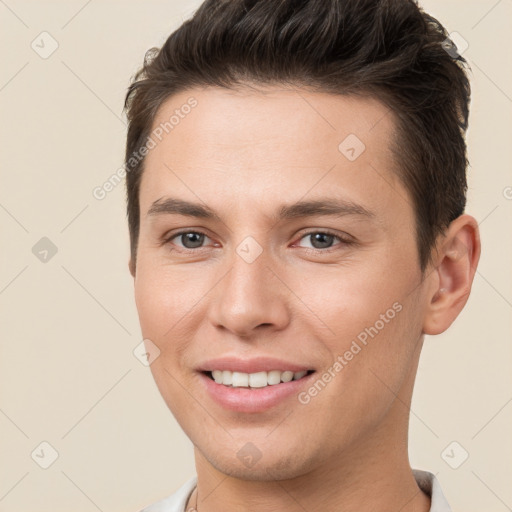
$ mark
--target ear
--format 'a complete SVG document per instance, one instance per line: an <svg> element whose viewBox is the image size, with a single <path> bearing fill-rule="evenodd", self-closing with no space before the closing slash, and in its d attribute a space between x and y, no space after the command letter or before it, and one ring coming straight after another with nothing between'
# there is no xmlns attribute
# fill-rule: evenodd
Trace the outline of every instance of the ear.
<svg viewBox="0 0 512 512"><path fill-rule="evenodd" d="M131 257L128 263L128 266L130 273L134 279L135 277L135 263Z"/></svg>
<svg viewBox="0 0 512 512"><path fill-rule="evenodd" d="M479 259L481 247L477 221L472 216L464 214L453 221L438 242L437 250L434 257L433 267L428 270L429 274L428 278L431 283L428 289L427 303L423 326L423 330L425 334L435 335L444 332L452 323L462 310L468 299Z"/></svg>

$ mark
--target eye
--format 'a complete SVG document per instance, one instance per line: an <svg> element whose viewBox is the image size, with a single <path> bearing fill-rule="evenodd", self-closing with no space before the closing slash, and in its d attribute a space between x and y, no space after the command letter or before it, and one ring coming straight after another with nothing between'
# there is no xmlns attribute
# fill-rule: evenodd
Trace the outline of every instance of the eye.
<svg viewBox="0 0 512 512"><path fill-rule="evenodd" d="M338 239L339 243L335 244L334 247L338 245L349 245L353 242L347 238L344 238L329 231L312 231L303 235L300 240L305 240L309 239L311 245L304 248L317 250L325 252L328 252L324 250L333 248L333 242Z"/></svg>
<svg viewBox="0 0 512 512"><path fill-rule="evenodd" d="M202 246L205 240L206 239L210 240L208 236L202 232L194 231L184 231L177 233L173 234L170 238L168 238L167 242L172 243L177 246L187 250L193 250L198 248L202 248Z"/></svg>
<svg viewBox="0 0 512 512"><path fill-rule="evenodd" d="M355 243L348 236L344 237L326 230L318 230L306 233L301 236L300 241L309 240L311 245L305 246L299 243L298 245L306 249L321 252L328 252L331 250L336 250L336 246L347 246ZM205 241L213 242L206 234L200 231L183 231L173 234L164 241L174 246L179 250L188 251L192 251L204 248ZM337 239L338 243L334 243Z"/></svg>

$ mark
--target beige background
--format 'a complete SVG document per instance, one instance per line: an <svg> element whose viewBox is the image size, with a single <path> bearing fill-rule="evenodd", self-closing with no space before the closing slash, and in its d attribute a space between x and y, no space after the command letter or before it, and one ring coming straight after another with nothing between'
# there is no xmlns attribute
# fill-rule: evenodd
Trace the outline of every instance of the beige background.
<svg viewBox="0 0 512 512"><path fill-rule="evenodd" d="M91 193L121 166L125 132L122 104L126 88L149 46L158 45L199 5L199 1L119 2L100 0L55 2L0 0L2 63L0 77L2 187L0 191L0 222L3 236L0 273L0 309L2 332L0 367L0 511L18 512L69 511L134 511L170 493L194 473L191 445L165 407L149 371L132 353L141 338L128 268L128 240L122 184L100 202ZM470 43L465 53L472 66L473 101L468 142L471 165L468 211L480 222L484 248L471 299L462 315L446 334L428 339L421 361L411 416L410 450L412 465L436 473L455 512L502 512L512 509L512 387L510 382L512 345L512 228L511 124L512 120L511 0L468 1L426 0L421 5ZM43 237L48 237L59 251L44 264L31 249ZM45 60L30 47L33 40L41 53L51 48L51 40L38 35L45 30L58 42L58 49ZM48 461L51 449L39 446L45 440L59 453L56 461L46 470L35 462ZM461 460L464 449L470 456L457 470L447 465ZM449 458L440 456L453 440L460 444L448 449Z"/></svg>

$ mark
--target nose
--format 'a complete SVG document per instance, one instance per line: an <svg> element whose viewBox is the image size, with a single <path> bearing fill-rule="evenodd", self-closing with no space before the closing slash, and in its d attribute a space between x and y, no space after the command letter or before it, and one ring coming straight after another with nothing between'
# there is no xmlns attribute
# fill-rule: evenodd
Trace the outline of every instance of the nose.
<svg viewBox="0 0 512 512"><path fill-rule="evenodd" d="M275 271L271 267L271 262L264 256L264 252L254 261L249 263L234 252L231 266L214 290L209 313L210 320L216 328L224 329L239 337L247 338L259 334L265 330L269 333L283 329L288 325L290 317L289 310L287 306L287 289L276 275Z"/></svg>

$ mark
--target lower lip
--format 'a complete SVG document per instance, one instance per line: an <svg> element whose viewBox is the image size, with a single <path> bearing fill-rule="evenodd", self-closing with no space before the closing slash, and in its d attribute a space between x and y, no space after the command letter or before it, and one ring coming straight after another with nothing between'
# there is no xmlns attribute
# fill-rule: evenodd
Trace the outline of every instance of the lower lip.
<svg viewBox="0 0 512 512"><path fill-rule="evenodd" d="M261 413L279 404L292 396L297 396L301 389L307 384L314 373L307 375L301 379L275 385L271 385L261 388L232 387L218 384L207 375L203 373L199 374L206 387L208 393L215 402L225 408L233 411L247 413Z"/></svg>

